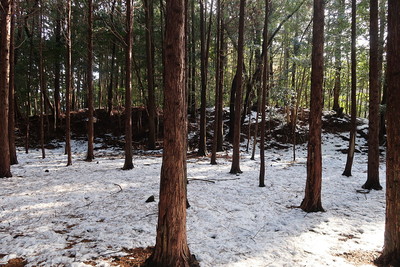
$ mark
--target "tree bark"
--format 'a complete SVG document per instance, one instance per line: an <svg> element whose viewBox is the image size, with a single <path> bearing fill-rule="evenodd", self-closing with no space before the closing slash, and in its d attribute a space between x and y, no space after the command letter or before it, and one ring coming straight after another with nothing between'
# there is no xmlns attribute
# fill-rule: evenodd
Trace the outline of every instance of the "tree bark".
<svg viewBox="0 0 400 267"><path fill-rule="evenodd" d="M71 142L70 114L71 112L71 99L72 83L73 79L72 74L72 49L71 44L72 46L71 33L71 0L67 0L66 5L67 5L66 32L66 90L65 96L66 100L66 146L67 162L67 166L72 165Z"/></svg>
<svg viewBox="0 0 400 267"><path fill-rule="evenodd" d="M367 181L362 187L365 189L369 189L381 190L382 188L379 181L379 69L378 52L379 46L378 29L378 0L370 0L370 55L369 90L369 119L368 142L368 162Z"/></svg>
<svg viewBox="0 0 400 267"><path fill-rule="evenodd" d="M59 125L59 124L61 117L61 111L60 88L60 83L61 77L60 68L61 70L60 56L59 54L62 49L61 36L61 17L60 13L61 7L60 2L61 1L57 0L57 5L58 7L56 11L56 18L55 37L56 45L55 43L56 48L54 68L54 106L55 112L54 125L55 131Z"/></svg>
<svg viewBox="0 0 400 267"><path fill-rule="evenodd" d="M43 160L45 158L44 137L45 132L44 129L44 108L45 86L45 77L43 54L43 1L40 1L39 27L39 75L40 99L39 103L40 107L40 143L42 155Z"/></svg>
<svg viewBox="0 0 400 267"><path fill-rule="evenodd" d="M388 27L387 50L388 93L387 139L386 186L386 217L384 241L384 245L382 254L376 261L384 266L400 266L400 193L399 189L400 177L400 120L400 75L399 77L400 69L400 15L400 2L397 0L388 0Z"/></svg>
<svg viewBox="0 0 400 267"><path fill-rule="evenodd" d="M8 126L9 128L8 121L9 90L10 56L10 42L11 20L11 12L12 0L1 0L0 19L0 30L1 34L0 43L0 104L0 178L8 177L12 177L10 166L10 152L9 147Z"/></svg>
<svg viewBox="0 0 400 267"><path fill-rule="evenodd" d="M131 79L132 65L132 58L133 38L132 34L133 28L133 17L132 0L126 0L126 4L127 8L126 13L126 27L125 50L125 160L123 168L125 170L129 170L133 168L133 163L132 156L133 158L132 143L132 108L131 99L132 83Z"/></svg>
<svg viewBox="0 0 400 267"><path fill-rule="evenodd" d="M167 0L166 5L166 23L164 45L165 66L164 69L164 143L163 162L161 170L159 210L156 243L153 255L147 261L147 266L176 266L180 267L193 265L193 260L187 243L186 226L186 190L185 167L186 163L184 155L186 152L186 138L185 131L187 116L185 92L185 18L184 14L185 6L185 0Z"/></svg>
<svg viewBox="0 0 400 267"><path fill-rule="evenodd" d="M8 127L10 158L10 165L18 164L16 149L15 142L15 105L16 107L15 98L15 62L15 42L14 38L15 24L15 15L12 15L11 21L10 36L10 62L9 85L9 106L8 123L9 123ZM11 14L15 14L15 7L16 3L13 1L11 4Z"/></svg>
<svg viewBox="0 0 400 267"><path fill-rule="evenodd" d="M263 42L263 52L264 50L263 59L262 85L261 114L261 125L260 148L260 164L259 183L259 187L265 187L265 134L266 114L265 110L266 106L266 101L268 86L268 45L267 41L268 37L268 31L269 9L269 0L265 0L265 16L263 37L264 41Z"/></svg>
<svg viewBox="0 0 400 267"><path fill-rule="evenodd" d="M240 166L240 145L241 119L240 117L241 113L243 78L244 39L244 21L246 0L240 0L239 26L238 44L237 67L237 80L235 96L235 113L233 135L233 148L232 163L230 173L235 174L242 173Z"/></svg>
<svg viewBox="0 0 400 267"><path fill-rule="evenodd" d="M356 58L356 13L357 11L356 0L352 0L352 8L351 31L351 121L350 138L346 164L345 169L342 175L346 176L348 177L352 175L352 168L354 156L355 149L356 129L357 131L356 119L357 115L356 102L357 101L356 96L357 85L356 68L357 65Z"/></svg>
<svg viewBox="0 0 400 267"><path fill-rule="evenodd" d="M94 113L94 102L93 97L94 99L93 86L93 4L92 0L88 0L88 48L87 71L87 82L88 104L88 143L86 161L91 162L94 158L94 117L93 119Z"/></svg>
<svg viewBox="0 0 400 267"><path fill-rule="evenodd" d="M205 14L204 0L200 0L200 19L201 53L201 92L200 123L199 142L198 146L198 150L197 154L200 156L204 156L207 155L206 140L206 102L207 80L207 73L206 68L207 70L206 64L207 60L206 55L206 48L205 19L204 12Z"/></svg>
<svg viewBox="0 0 400 267"><path fill-rule="evenodd" d="M312 49L311 89L309 128L309 137L307 163L307 178L305 192L305 196L300 206L301 209L307 212L316 212L324 210L322 206L321 199L322 171L321 137L322 113L322 98L323 86L324 64L324 0L314 0L314 17L313 26Z"/></svg>

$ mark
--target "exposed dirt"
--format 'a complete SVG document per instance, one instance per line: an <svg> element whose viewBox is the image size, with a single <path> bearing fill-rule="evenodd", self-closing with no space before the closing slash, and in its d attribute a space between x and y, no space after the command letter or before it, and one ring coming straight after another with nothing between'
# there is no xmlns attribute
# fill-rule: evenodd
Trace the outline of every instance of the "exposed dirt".
<svg viewBox="0 0 400 267"><path fill-rule="evenodd" d="M380 255L380 251L370 251L356 250L354 251L346 252L339 254L335 255L345 258L347 261L356 266L359 266L367 264L374 264L374 260Z"/></svg>

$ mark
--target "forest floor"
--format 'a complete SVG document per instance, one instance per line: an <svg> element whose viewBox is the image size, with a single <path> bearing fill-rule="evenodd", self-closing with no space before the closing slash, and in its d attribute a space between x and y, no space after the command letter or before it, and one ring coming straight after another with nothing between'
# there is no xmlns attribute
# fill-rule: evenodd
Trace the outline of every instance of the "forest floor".
<svg viewBox="0 0 400 267"><path fill-rule="evenodd" d="M298 208L303 198L306 175L306 144L297 145L295 162L291 145L278 140L285 124L275 127L277 138L270 140L266 155L266 187L258 188L259 160L258 151L255 160L250 160L250 155L245 149L246 139L244 139L241 155L242 175L229 175L231 151L218 153L218 165L209 165L209 157L188 157L188 198L191 206L187 211L187 228L189 248L202 266L370 266L381 250L383 243L385 212L385 191L371 191L359 190L366 179L367 162L366 143L367 126L361 120L358 129L357 148L351 177L341 176L347 159L345 152L348 145L348 134L343 127L337 127L342 121L348 126L348 119L334 118L328 114L324 117L322 202L325 212L315 213L305 213ZM97 139L94 162L83 161L86 153L86 140L74 139L72 143L73 165L67 167L62 141L54 141L53 149L46 149L46 158L42 159L40 150L32 149L26 155L23 148L18 148L19 164L12 166L13 178L0 179L0 266L136 266L151 253L151 248L155 243L160 170L161 166L161 150L138 152L134 158L135 169L123 171L123 152L119 146L106 146ZM385 189L385 160L382 152L380 168L381 184ZM155 197L155 202L146 202L151 195Z"/></svg>

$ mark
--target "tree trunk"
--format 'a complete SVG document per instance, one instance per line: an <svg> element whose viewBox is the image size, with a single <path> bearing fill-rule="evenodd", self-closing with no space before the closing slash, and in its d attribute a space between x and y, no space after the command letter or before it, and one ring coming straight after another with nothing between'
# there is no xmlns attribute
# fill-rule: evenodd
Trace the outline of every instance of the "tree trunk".
<svg viewBox="0 0 400 267"><path fill-rule="evenodd" d="M57 1L57 6L60 8L57 8L57 14L55 31L56 51L55 55L54 72L54 106L55 110L54 127L55 131L58 128L61 117L61 111L60 88L61 75L60 71L61 67L60 58L60 54L59 54L62 49L61 36L61 18L60 11L61 9L59 1Z"/></svg>
<svg viewBox="0 0 400 267"><path fill-rule="evenodd" d="M259 187L265 187L265 134L266 114L265 110L266 106L266 98L268 86L268 41L267 43L268 37L268 31L269 9L269 0L265 0L265 16L263 38L263 52L264 50L263 58L262 87L261 120L261 125L260 148L260 164L259 183Z"/></svg>
<svg viewBox="0 0 400 267"><path fill-rule="evenodd" d="M206 45L205 22L205 17L204 15L205 11L204 4L204 0L200 0L200 19L201 53L201 96L200 119L199 145L197 154L200 156L204 156L207 155L206 140L206 102L207 80L207 73L206 68L207 70L206 64L207 60L206 55Z"/></svg>
<svg viewBox="0 0 400 267"><path fill-rule="evenodd" d="M15 100L15 78L14 80L15 74L15 59L16 61L15 52L15 42L14 38L15 24L15 15L12 15L11 21L10 36L10 52L9 59L10 63L9 80L9 106L8 123L8 127L10 158L10 165L18 164L15 142L15 109L16 105ZM16 3L13 1L11 9L11 14L15 14L15 7Z"/></svg>
<svg viewBox="0 0 400 267"><path fill-rule="evenodd" d="M125 160L123 168L125 170L129 170L133 168L133 163L132 156L133 158L132 143L132 120L131 93L132 83L131 79L132 65L133 31L133 17L132 0L126 0L126 4L127 8L126 13L126 25L125 54Z"/></svg>
<svg viewBox="0 0 400 267"><path fill-rule="evenodd" d="M341 88L341 79L342 59L341 55L342 51L342 43L341 32L343 25L344 13L345 5L344 0L337 0L338 12L337 20L336 22L337 26L337 30L335 38L335 80L333 94L333 109L340 117L343 111L339 103L339 99Z"/></svg>
<svg viewBox="0 0 400 267"><path fill-rule="evenodd" d="M164 71L164 142L163 162L161 172L159 210L156 243L153 255L147 261L147 266L161 266L165 267L174 266L180 267L193 265L193 260L187 243L186 226L186 191L185 168L186 162L184 158L186 143L186 131L182 131L186 126L187 112L185 102L185 26L184 11L185 9L184 0L171 0L166 2L166 23L164 45L165 66Z"/></svg>
<svg viewBox="0 0 400 267"><path fill-rule="evenodd" d="M324 64L324 0L314 0L314 17L313 26L312 49L311 90L309 128L308 157L307 155L307 178L305 192L305 196L301 204L300 208L307 212L314 212L323 211L321 200L322 170L321 138L322 112L322 98L323 86Z"/></svg>
<svg viewBox="0 0 400 267"><path fill-rule="evenodd" d="M217 141L217 151L223 151L223 123L224 125L223 116L223 109L224 87L224 79L225 57L226 45L224 39L224 27L223 29L224 22L224 18L223 14L224 8L224 4L222 1L221 5L221 9L220 36L220 50L218 55L220 64L219 73L219 83L218 87L219 91L218 96L218 118Z"/></svg>
<svg viewBox="0 0 400 267"><path fill-rule="evenodd" d="M40 142L42 154L42 155L43 160L45 158L44 137L44 99L45 95L44 91L46 90L45 87L45 79L44 74L45 76L43 57L43 1L40 1L39 28L39 40L40 38L39 45L39 76L40 98L40 102L39 100L40 108Z"/></svg>
<svg viewBox="0 0 400 267"><path fill-rule="evenodd" d="M88 104L88 143L86 161L92 161L94 158L94 117L93 119L94 113L94 103L93 97L94 99L93 86L93 4L92 0L88 0L88 48L87 71L87 82Z"/></svg>
<svg viewBox="0 0 400 267"><path fill-rule="evenodd" d="M387 138L386 189L386 217L384 241L384 245L382 254L376 261L384 266L400 266L400 192L398 186L400 182L400 114L400 75L399 77L400 69L400 15L400 2L397 0L388 0L388 26L387 49L388 94Z"/></svg>
<svg viewBox="0 0 400 267"><path fill-rule="evenodd" d="M112 115L113 105L113 95L114 83L115 67L116 47L115 40L113 40L112 49L111 67L110 70L110 77L109 84L107 90L107 104L108 110L107 110L110 117Z"/></svg>
<svg viewBox="0 0 400 267"><path fill-rule="evenodd" d="M9 84L10 62L10 47L11 13L12 0L1 0L0 19L0 33L1 31L0 45L0 108L0 178L8 177L12 176L10 168L10 152L9 147L8 126L8 116L9 94Z"/></svg>
<svg viewBox="0 0 400 267"><path fill-rule="evenodd" d="M356 16L357 9L356 4L356 0L352 0L352 9L351 32L351 121L350 138L346 164L345 169L342 175L343 175L348 177L352 175L352 171L351 173L353 162L355 149L356 129L357 128L356 121L357 114L356 103L356 95L357 85L356 68L357 64L356 59Z"/></svg>
<svg viewBox="0 0 400 267"><path fill-rule="evenodd" d="M362 187L365 189L369 189L381 190L382 188L379 181L379 72L378 51L379 47L378 28L378 0L370 0L370 61L369 84L369 120L368 143L368 164L367 181Z"/></svg>
<svg viewBox="0 0 400 267"><path fill-rule="evenodd" d="M190 74L191 78L190 83L190 96L189 109L190 115L192 119L196 119L196 53L196 44L195 17L195 1L191 1L191 18L192 22L191 27L191 39L190 64L191 62L190 70Z"/></svg>
<svg viewBox="0 0 400 267"><path fill-rule="evenodd" d="M66 59L66 91L65 95L66 101L66 146L67 162L67 166L72 165L71 142L70 116L71 110L71 99L72 83L73 79L72 74L72 55L71 51L72 47L71 46L72 42L71 37L71 0L67 0L66 5L67 5L66 38L66 54L67 52Z"/></svg>
<svg viewBox="0 0 400 267"><path fill-rule="evenodd" d="M154 42L153 19L153 0L144 0L145 13L146 27L146 52L147 60L146 58L147 68L147 76L148 98L147 107L149 118L149 134L147 147L151 150L156 149L156 123L156 103L155 99L154 76Z"/></svg>
<svg viewBox="0 0 400 267"><path fill-rule="evenodd" d="M240 135L241 129L240 125L241 119L240 117L241 113L242 96L243 78L243 73L244 35L244 21L246 0L240 0L239 28L238 43L237 68L237 79L235 99L235 111L233 139L233 147L232 164L230 172L232 174L242 173L240 166Z"/></svg>

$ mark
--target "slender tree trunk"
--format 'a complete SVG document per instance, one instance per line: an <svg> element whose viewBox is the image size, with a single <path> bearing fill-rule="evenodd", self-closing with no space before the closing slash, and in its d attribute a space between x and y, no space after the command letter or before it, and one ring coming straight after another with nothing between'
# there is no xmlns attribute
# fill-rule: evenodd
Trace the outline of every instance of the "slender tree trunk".
<svg viewBox="0 0 400 267"><path fill-rule="evenodd" d="M161 266L165 267L174 266L181 267L193 265L193 259L190 253L187 242L186 227L186 190L185 169L186 161L184 161L186 150L186 131L182 131L186 126L187 112L185 102L185 27L184 25L185 21L184 15L185 5L185 0L168 0L166 4L165 53L164 84L164 144L163 161L161 172L160 196L156 243L153 255L147 261L147 266Z"/></svg>
<svg viewBox="0 0 400 267"><path fill-rule="evenodd" d="M199 145L197 154L200 156L204 156L207 155L206 140L206 101L207 81L206 60L207 62L206 53L206 46L205 19L204 12L205 14L204 1L206 0L200 0L200 18L201 54L201 96L200 119Z"/></svg>
<svg viewBox="0 0 400 267"><path fill-rule="evenodd" d="M240 0L239 28L238 43L237 68L237 79L235 99L235 115L234 122L233 143L233 147L232 164L230 172L231 174L235 174L242 173L240 166L240 135L241 129L240 125L241 119L240 117L241 113L242 96L243 78L243 69L244 31L244 21L246 0Z"/></svg>
<svg viewBox="0 0 400 267"><path fill-rule="evenodd" d="M218 87L219 91L218 96L218 118L217 141L217 151L223 151L223 123L224 125L223 118L223 108L224 86L224 80L225 56L225 50L224 31L223 24L224 26L224 18L223 14L224 10L224 4L222 1L221 6L221 11L220 18L221 16L220 27L220 43L219 56L218 54L220 64L219 71L219 83Z"/></svg>
<svg viewBox="0 0 400 267"><path fill-rule="evenodd" d="M86 161L92 161L94 158L94 117L93 119L94 113L94 102L93 97L94 99L93 78L93 4L92 0L88 0L88 48L87 71L87 82L88 104L88 143Z"/></svg>
<svg viewBox="0 0 400 267"><path fill-rule="evenodd" d="M265 0L265 18L264 25L263 40L264 38L263 45L263 50L264 52L263 57L263 61L262 84L262 88L261 119L261 126L260 149L260 164L259 183L259 187L265 187L265 134L266 114L265 110L266 104L266 98L268 87L268 41L267 43L268 37L268 31L269 9L269 0Z"/></svg>
<svg viewBox="0 0 400 267"><path fill-rule="evenodd" d="M337 28L337 33L335 39L335 81L333 93L333 109L339 116L342 115L342 109L339 103L339 98L341 90L341 79L342 59L341 55L342 47L342 40L340 31L342 30L344 17L345 5L344 0L337 0L338 11L337 22L336 20Z"/></svg>
<svg viewBox="0 0 400 267"><path fill-rule="evenodd" d="M71 105L71 99L72 83L73 79L72 74L72 61L71 32L71 0L67 0L66 4L67 8L66 43L66 54L67 52L66 59L66 91L65 95L66 103L66 146L67 162L67 166L72 165L71 142L71 125L70 121Z"/></svg>
<svg viewBox="0 0 400 267"><path fill-rule="evenodd" d="M39 46L39 75L40 97L40 102L39 100L40 108L40 142L42 154L42 158L44 159L45 158L44 137L44 99L45 93L43 92L47 89L45 89L44 65L43 61L43 5L43 1L40 1L40 6L39 33L39 39L40 37Z"/></svg>
<svg viewBox="0 0 400 267"><path fill-rule="evenodd" d="M110 77L109 84L107 90L107 101L108 113L111 117L112 114L113 106L113 94L114 82L115 64L116 50L116 46L115 41L113 41L112 48L112 54L110 70Z"/></svg>
<svg viewBox="0 0 400 267"><path fill-rule="evenodd" d="M382 188L379 181L379 80L378 51L379 47L378 28L378 0L370 0L370 62L369 85L369 120L368 143L368 164L367 181L362 187L365 189L370 189L381 190Z"/></svg>
<svg viewBox="0 0 400 267"><path fill-rule="evenodd" d="M14 14L11 19L10 38L10 53L9 58L10 63L9 80L9 106L8 123L9 139L10 161L10 165L18 164L15 142L15 106L16 108L15 101L15 79L14 81L15 73L15 59L16 61L15 52L15 42L14 38L15 24L15 7L16 3L14 1L10 4L12 5L11 10L11 14Z"/></svg>
<svg viewBox="0 0 400 267"><path fill-rule="evenodd" d="M316 212L324 210L322 206L321 199L322 171L321 137L322 113L322 98L323 86L324 64L324 0L314 0L314 17L313 26L312 49L311 92L310 114L309 123L310 123L307 163L307 178L305 192L305 196L301 204L300 208L307 212Z"/></svg>
<svg viewBox="0 0 400 267"><path fill-rule="evenodd" d="M400 111L399 107L400 103L400 64L399 66L400 58L400 2L397 0L388 0L388 27L387 50L388 95L387 137L386 188L386 218L384 240L384 245L382 254L376 261L384 266L400 266L400 193L399 189L400 177L400 120Z"/></svg>
<svg viewBox="0 0 400 267"><path fill-rule="evenodd" d="M156 149L156 123L156 104L155 99L154 76L154 41L153 20L154 14L153 0L144 0L145 13L146 27L146 51L147 61L146 59L147 67L147 77L148 97L148 101L147 106L149 118L149 126L148 149Z"/></svg>
<svg viewBox="0 0 400 267"><path fill-rule="evenodd" d="M133 17L132 0L126 0L126 4L127 8L126 13L126 21L125 58L125 162L123 168L125 170L129 170L133 168L133 163L132 156L133 158L132 143L132 120L131 93L132 83L131 79L132 65L133 32Z"/></svg>
<svg viewBox="0 0 400 267"><path fill-rule="evenodd" d="M10 59L10 50L11 13L11 9L13 2L12 0L1 0L0 17L0 33L1 31L0 45L0 114L0 178L8 177L12 177L10 166L10 151L9 149L8 122L9 88Z"/></svg>
<svg viewBox="0 0 400 267"><path fill-rule="evenodd" d="M216 75L215 100L214 121L213 142L212 147L211 164L213 165L217 164L216 160L217 144L218 136L219 114L219 107L220 79L221 57L220 59L219 55L221 52L220 40L221 34L221 1L217 0L217 9L216 14L217 18L217 22L216 45L216 56L217 54L216 63Z"/></svg>
<svg viewBox="0 0 400 267"><path fill-rule="evenodd" d="M196 54L195 56L196 50L196 43L195 14L195 1L191 1L191 18L192 22L191 27L191 48L190 55L191 61L190 59L191 64L190 69L191 82L190 87L190 104L189 102L190 108L190 115L192 119L196 119Z"/></svg>
<svg viewBox="0 0 400 267"><path fill-rule="evenodd" d="M61 74L60 71L61 67L60 58L60 53L62 49L61 36L61 17L60 12L61 6L59 0L57 2L58 9L57 7L55 34L56 48L54 68L54 106L55 110L54 127L55 131L58 128L61 117L61 110L60 89Z"/></svg>
<svg viewBox="0 0 400 267"><path fill-rule="evenodd" d="M352 0L352 5L351 40L351 125L349 146L346 165L344 170L343 175L348 177L352 175L352 171L351 173L353 162L355 149L356 129L357 131L356 119L357 115L356 102L357 101L356 96L357 85L356 68L357 64L356 59L356 16L357 9L356 4L356 0Z"/></svg>

